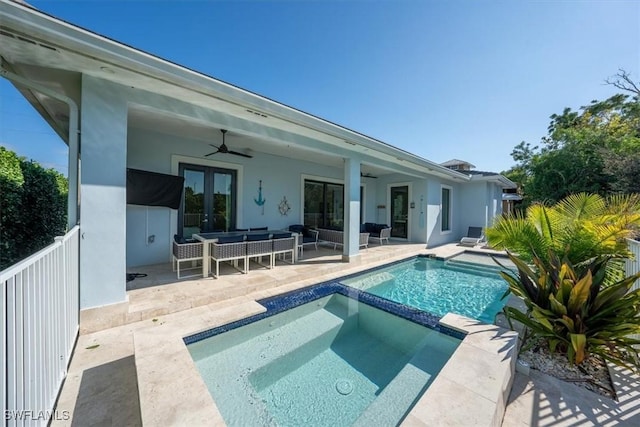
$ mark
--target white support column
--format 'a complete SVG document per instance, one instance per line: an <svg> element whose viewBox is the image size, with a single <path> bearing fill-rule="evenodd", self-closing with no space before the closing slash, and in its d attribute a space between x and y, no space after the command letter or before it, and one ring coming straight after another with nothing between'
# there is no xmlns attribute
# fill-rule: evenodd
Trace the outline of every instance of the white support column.
<svg viewBox="0 0 640 427"><path fill-rule="evenodd" d="M359 256L360 211L360 159L351 157L352 158L345 158L344 173L344 232L343 261L350 261Z"/></svg>
<svg viewBox="0 0 640 427"><path fill-rule="evenodd" d="M122 86L83 74L82 81L81 124L82 135L81 148L81 196L80 283L80 304L83 309L124 302L126 298L126 175L127 153L127 104L126 89Z"/></svg>

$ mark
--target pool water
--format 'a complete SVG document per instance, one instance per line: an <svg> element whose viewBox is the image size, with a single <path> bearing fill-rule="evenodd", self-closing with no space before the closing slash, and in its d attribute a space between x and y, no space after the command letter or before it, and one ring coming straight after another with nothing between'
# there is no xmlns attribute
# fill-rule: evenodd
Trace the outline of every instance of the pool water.
<svg viewBox="0 0 640 427"><path fill-rule="evenodd" d="M462 262L450 262L424 257L416 258L341 281L344 284L384 298L441 316L449 312L462 315L492 324L496 315L505 305L507 299L501 299L508 287L506 282L498 275L498 268Z"/></svg>
<svg viewBox="0 0 640 427"><path fill-rule="evenodd" d="M187 346L226 423L232 426L263 425L304 426L397 425L428 387L460 343L458 339L412 322L342 295L334 294Z"/></svg>

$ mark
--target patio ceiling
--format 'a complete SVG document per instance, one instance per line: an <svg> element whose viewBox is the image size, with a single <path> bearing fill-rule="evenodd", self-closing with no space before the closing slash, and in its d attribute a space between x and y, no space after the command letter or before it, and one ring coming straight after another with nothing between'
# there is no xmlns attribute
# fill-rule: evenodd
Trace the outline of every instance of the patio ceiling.
<svg viewBox="0 0 640 427"><path fill-rule="evenodd" d="M217 129L224 127L230 131L229 139L237 150L248 149L293 158L303 158L322 164L341 166L343 158L355 154L362 158L363 172L378 175L395 172L415 176L434 175L457 181L468 181L469 177L382 142L186 68L114 41L19 4L0 2L0 54L3 68L74 99L79 99L82 75L91 76L173 99L182 100L191 105L212 111L220 112L250 125L245 127L245 131L219 123L203 123L177 127L183 135L186 127L193 138L208 143L218 143ZM66 141L68 133L68 113L66 105L27 88L19 88L25 97L61 137ZM132 108L130 115L133 126L161 128L165 132L175 132L172 120L186 120L182 117L157 120L158 111ZM246 128L263 129L252 134L246 132ZM278 136L289 135L288 140Z"/></svg>
<svg viewBox="0 0 640 427"><path fill-rule="evenodd" d="M180 138L186 138L197 141L202 142L202 156L215 150L208 144L220 145L221 141L220 127L179 116L165 113L153 112L146 109L132 107L129 112L128 121L130 127L152 131ZM343 167L343 157L323 150L317 150L275 139L268 139L242 131L230 129L226 136L226 142L230 149L252 155L256 153L262 153L299 160L303 160L338 168ZM363 174L369 174L376 177L398 172L394 170L363 162L361 169ZM224 160L221 156L218 160Z"/></svg>

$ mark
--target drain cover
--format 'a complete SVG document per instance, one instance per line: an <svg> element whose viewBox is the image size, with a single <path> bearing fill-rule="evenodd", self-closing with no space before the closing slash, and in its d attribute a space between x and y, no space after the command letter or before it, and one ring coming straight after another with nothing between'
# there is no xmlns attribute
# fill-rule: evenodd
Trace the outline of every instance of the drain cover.
<svg viewBox="0 0 640 427"><path fill-rule="evenodd" d="M340 394L344 395L348 395L352 393L353 391L353 387L352 382L346 379L338 379L335 384L336 389Z"/></svg>

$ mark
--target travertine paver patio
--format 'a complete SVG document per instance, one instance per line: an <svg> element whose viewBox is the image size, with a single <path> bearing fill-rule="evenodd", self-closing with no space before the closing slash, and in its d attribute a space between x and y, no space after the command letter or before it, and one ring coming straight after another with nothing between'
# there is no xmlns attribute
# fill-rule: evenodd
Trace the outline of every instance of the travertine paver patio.
<svg viewBox="0 0 640 427"><path fill-rule="evenodd" d="M181 388L189 386L188 377L184 377L171 365L171 353L159 354L166 362L146 367L157 371L168 380L164 384L138 383L136 379L149 373L136 371L134 334L152 336L163 326L177 328L182 325L227 323L255 313L261 309L256 299L294 289L419 253L432 253L438 256L448 257L464 251L462 247L451 244L424 251L424 245L395 245L369 248L358 263L347 264L340 262L339 252L322 250L315 254L305 252L306 260L294 266L280 265L274 270L252 270L249 275L231 274L220 279L173 281L169 266L155 266L145 270L149 275L145 280L137 279L129 284L134 288L129 293L131 313L139 312L142 320L134 321L136 314L129 318L129 324L80 335L57 407L58 411L69 411L71 419L54 421L52 425L141 425L139 390L151 387L167 388L178 395ZM516 375L503 423L504 426L640 425L640 380L626 371L616 371L614 377L619 393L619 402L604 398L575 386L535 372L528 376ZM405 420L408 425L427 425L412 417ZM182 424L182 420L165 418L163 424ZM163 413L161 408L146 408L152 411ZM156 300L151 305L147 299Z"/></svg>

